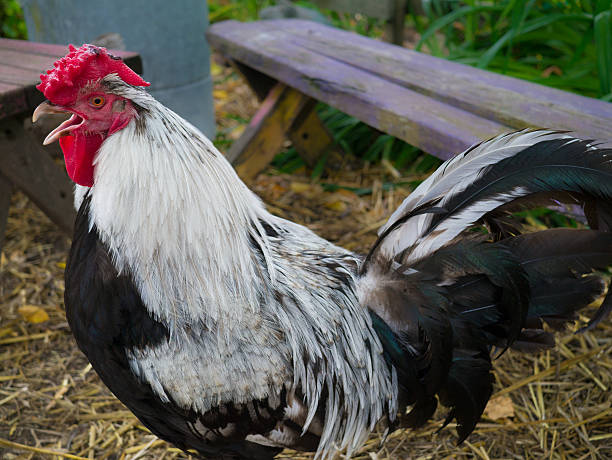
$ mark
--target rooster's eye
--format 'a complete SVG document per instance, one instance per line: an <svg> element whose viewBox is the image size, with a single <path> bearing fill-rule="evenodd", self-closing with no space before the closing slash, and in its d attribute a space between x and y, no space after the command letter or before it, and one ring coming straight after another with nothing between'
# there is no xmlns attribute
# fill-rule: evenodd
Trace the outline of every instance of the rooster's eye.
<svg viewBox="0 0 612 460"><path fill-rule="evenodd" d="M101 96L97 95L98 96L94 96L89 99L89 104L93 107L97 108L101 108L105 103L105 98Z"/></svg>

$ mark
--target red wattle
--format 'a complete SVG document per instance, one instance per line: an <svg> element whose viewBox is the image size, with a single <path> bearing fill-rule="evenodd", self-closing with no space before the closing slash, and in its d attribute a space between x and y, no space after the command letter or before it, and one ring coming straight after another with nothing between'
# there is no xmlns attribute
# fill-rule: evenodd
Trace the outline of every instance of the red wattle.
<svg viewBox="0 0 612 460"><path fill-rule="evenodd" d="M109 127L108 135L111 135L116 132L126 127L129 122L131 121L131 117L125 116L120 116L113 117L113 121L110 128Z"/></svg>
<svg viewBox="0 0 612 460"><path fill-rule="evenodd" d="M70 178L79 185L91 187L93 183L94 169L93 160L104 139L99 135L86 135L78 133L75 135L70 135L62 136L59 141L64 156L66 168Z"/></svg>

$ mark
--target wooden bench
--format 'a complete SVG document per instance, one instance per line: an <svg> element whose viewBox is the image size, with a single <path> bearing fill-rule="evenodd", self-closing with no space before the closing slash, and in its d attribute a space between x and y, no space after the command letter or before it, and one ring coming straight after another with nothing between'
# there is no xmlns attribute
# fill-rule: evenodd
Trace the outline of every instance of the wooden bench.
<svg viewBox="0 0 612 460"><path fill-rule="evenodd" d="M232 61L264 102L240 139L234 143L227 155L243 178L249 178L261 171L281 149L286 134L308 162L333 145L333 139L325 131L313 110L315 101L322 101L379 129L444 160L475 143L503 132L530 127L570 130L583 137L607 141L612 138L612 104L437 58L314 22L286 19L245 23L227 21L213 24L207 34L210 44Z"/></svg>
<svg viewBox="0 0 612 460"><path fill-rule="evenodd" d="M5 231L11 193L14 188L20 189L65 232L71 236L75 213L73 206L73 186L63 167L59 165L52 159L52 155L61 155L58 145L45 147L41 146L40 137L34 135L30 119L33 111L37 105L43 101L44 97L34 86L40 82L40 73L52 67L55 61L66 54L68 46L44 44L18 40L0 39L0 251ZM141 59L136 53L112 50L112 53L123 58L127 64L137 72L142 73Z"/></svg>

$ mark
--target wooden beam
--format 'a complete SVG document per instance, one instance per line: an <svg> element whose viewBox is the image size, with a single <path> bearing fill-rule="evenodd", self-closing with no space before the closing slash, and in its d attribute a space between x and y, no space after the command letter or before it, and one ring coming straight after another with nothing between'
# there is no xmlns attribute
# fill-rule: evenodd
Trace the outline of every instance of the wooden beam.
<svg viewBox="0 0 612 460"><path fill-rule="evenodd" d="M292 126L297 117L302 113L310 98L296 90L278 83L270 92L240 138L231 147L227 155L228 160L233 164L242 179L251 179L267 166L281 149L286 138L286 134Z"/></svg>
<svg viewBox="0 0 612 460"><path fill-rule="evenodd" d="M328 164L341 166L343 153L341 148L336 144L332 136L322 122L317 114L315 109L316 101L311 100L306 105L300 116L298 116L288 132L288 136L291 141L293 146L304 160L310 167L314 166L322 155L329 152Z"/></svg>
<svg viewBox="0 0 612 460"><path fill-rule="evenodd" d="M403 46L404 36L405 21L406 11L406 0L394 0L394 13L392 17L389 21L389 25L391 29L391 42L396 45Z"/></svg>
<svg viewBox="0 0 612 460"><path fill-rule="evenodd" d="M54 162L48 153L23 127L23 120L18 118L11 118L2 121L0 125L0 173L7 177L17 187L23 190L34 203L55 223L66 233L71 236L76 213L73 206L73 185L62 166Z"/></svg>
<svg viewBox="0 0 612 460"><path fill-rule="evenodd" d="M304 106L302 111L296 118L287 134L293 145L301 156L310 167L314 166L320 157L327 152L332 152L332 158L328 159L329 164L342 164L341 148L338 146L334 147L335 141L315 112L316 100L310 99ZM230 60L236 71L245 79L260 101L264 100L271 90L277 83L274 79L239 62Z"/></svg>

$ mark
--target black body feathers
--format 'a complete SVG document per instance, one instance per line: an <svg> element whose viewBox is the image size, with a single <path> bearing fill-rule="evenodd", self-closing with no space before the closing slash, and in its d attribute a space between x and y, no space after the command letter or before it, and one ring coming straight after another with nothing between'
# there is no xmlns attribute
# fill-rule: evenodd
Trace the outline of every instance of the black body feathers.
<svg viewBox="0 0 612 460"><path fill-rule="evenodd" d="M572 138L564 133L525 131L499 137L475 147L449 161L413 192L385 226L362 268L363 275L376 285L366 298L377 319L374 324L388 352L386 358L397 367L404 404L414 406L402 420L408 426L422 425L435 409L437 400L450 409L447 422L456 417L460 442L470 434L480 417L492 392L491 355L511 348L531 352L554 346L554 339L544 323L555 329L575 319L575 313L605 293L606 283L595 271L612 265L612 235L610 231L612 194L612 151L595 147L589 142ZM509 212L531 206L553 205L560 202L583 205L591 230L557 229L521 234L522 224ZM612 296L608 293L596 315L586 327L593 327L612 310ZM472 230L476 227L490 229L488 234Z"/></svg>

